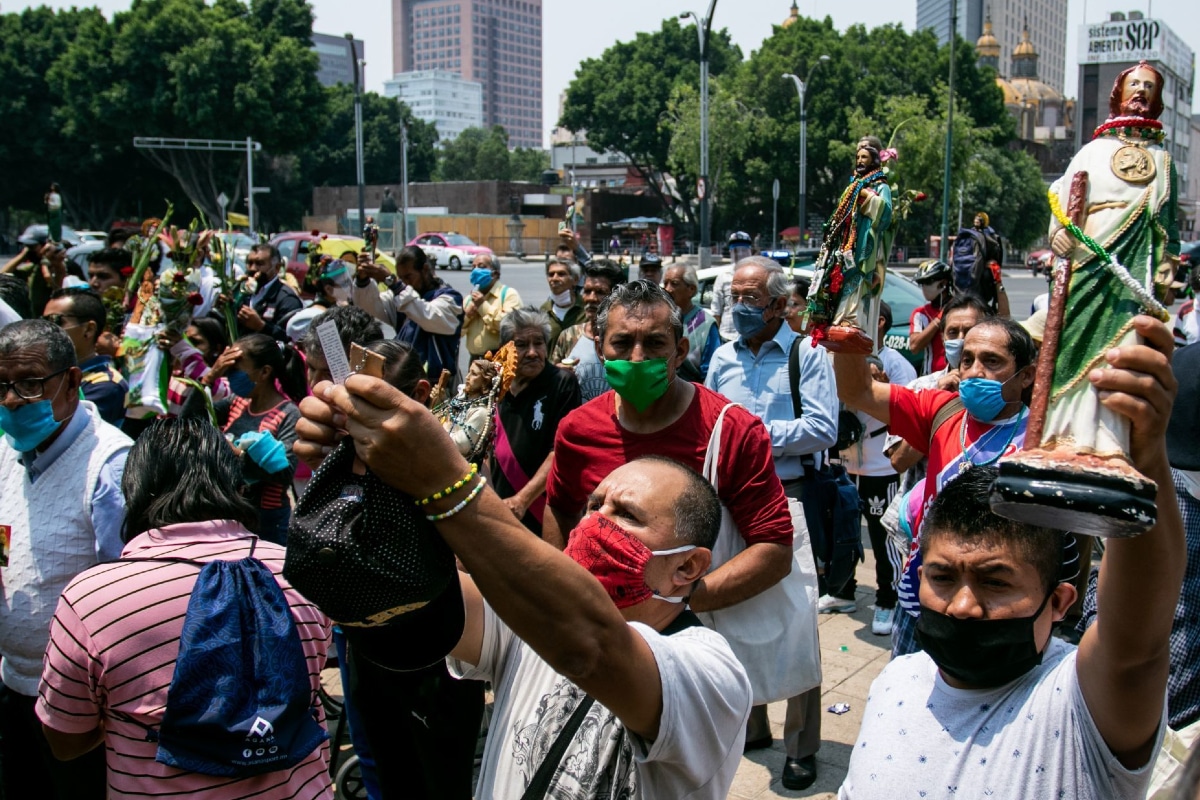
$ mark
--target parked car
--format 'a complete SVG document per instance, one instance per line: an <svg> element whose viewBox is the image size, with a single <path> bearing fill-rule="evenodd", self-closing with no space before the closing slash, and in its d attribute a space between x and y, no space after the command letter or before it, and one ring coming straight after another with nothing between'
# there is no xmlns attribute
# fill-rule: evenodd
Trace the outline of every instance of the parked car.
<svg viewBox="0 0 1200 800"><path fill-rule="evenodd" d="M22 233L18 239L18 248L23 247L20 243L19 239L24 238L30 238L45 237L49 227L45 224L31 224ZM61 242L68 248L80 244L81 240L72 227L63 224L62 231Z"/></svg>
<svg viewBox="0 0 1200 800"><path fill-rule="evenodd" d="M278 249L286 265L287 272L294 276L298 284L302 287L309 268L308 257L315 247L317 252L339 258L350 256L347 260L353 261L366 245L364 239L340 234L314 234L309 231L294 231L277 234L269 242ZM386 253L376 252L376 261L394 272L395 260Z"/></svg>
<svg viewBox="0 0 1200 800"><path fill-rule="evenodd" d="M83 230L75 232L83 243L95 241L103 242L107 240L107 235L104 231L88 230Z"/></svg>
<svg viewBox="0 0 1200 800"><path fill-rule="evenodd" d="M1026 266L1031 269L1033 275L1037 277L1041 272L1050 270L1054 257L1052 252L1047 249L1042 249L1030 252L1026 260Z"/></svg>
<svg viewBox="0 0 1200 800"><path fill-rule="evenodd" d="M446 267L456 270L461 270L464 264L469 265L476 255L495 255L490 248L480 245L464 235L451 232L431 232L422 234L410 241L407 245L420 247L426 254L436 267Z"/></svg>
<svg viewBox="0 0 1200 800"><path fill-rule="evenodd" d="M903 275L888 268L883 291L883 300L888 303L892 311L893 325L885 333L883 344L898 351L920 371L924 361L923 356L912 353L909 349L909 322L913 311L926 303L923 294L918 285ZM699 290L695 301L705 308L711 309L713 302L713 288L716 276L727 267L714 267L698 271ZM811 265L785 268L792 276L812 280L814 270Z"/></svg>

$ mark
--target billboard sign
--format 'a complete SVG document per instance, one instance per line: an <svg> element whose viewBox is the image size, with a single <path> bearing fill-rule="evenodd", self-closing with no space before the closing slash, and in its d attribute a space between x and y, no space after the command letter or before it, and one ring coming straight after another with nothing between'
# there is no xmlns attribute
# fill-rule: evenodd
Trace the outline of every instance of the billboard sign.
<svg viewBox="0 0 1200 800"><path fill-rule="evenodd" d="M1190 84L1193 78L1194 64L1194 53L1163 21L1154 19L1118 20L1080 26L1079 64L1119 63L1135 63L1142 60L1158 63Z"/></svg>

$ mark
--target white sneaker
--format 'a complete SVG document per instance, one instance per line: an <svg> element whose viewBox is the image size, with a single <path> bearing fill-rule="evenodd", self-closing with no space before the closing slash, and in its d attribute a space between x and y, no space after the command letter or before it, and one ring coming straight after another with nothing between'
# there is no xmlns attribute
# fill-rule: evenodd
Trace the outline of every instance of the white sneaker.
<svg viewBox="0 0 1200 800"><path fill-rule="evenodd" d="M871 629L873 634L881 636L886 636L892 633L895 618L896 608L891 608L887 609L881 608L876 608L873 617Z"/></svg>
<svg viewBox="0 0 1200 800"><path fill-rule="evenodd" d="M857 611L857 606L855 601L835 597L828 595L822 595L818 601L818 613L823 614L845 613L849 614Z"/></svg>

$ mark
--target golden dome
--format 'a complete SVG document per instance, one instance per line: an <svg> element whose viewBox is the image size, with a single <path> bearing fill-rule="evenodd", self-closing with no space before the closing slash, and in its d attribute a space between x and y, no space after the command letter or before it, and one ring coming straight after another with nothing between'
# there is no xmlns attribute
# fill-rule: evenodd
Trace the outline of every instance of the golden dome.
<svg viewBox="0 0 1200 800"><path fill-rule="evenodd" d="M797 0L793 0L790 10L789 16L782 23L782 27L786 28L793 24L799 18L799 12Z"/></svg>
<svg viewBox="0 0 1200 800"><path fill-rule="evenodd" d="M983 26L983 33L976 43L976 49L980 58L999 58L1001 51L1000 43L993 33L993 29L989 14Z"/></svg>
<svg viewBox="0 0 1200 800"><path fill-rule="evenodd" d="M1031 41L1028 25L1026 20L1022 35L1022 39L1013 52L1013 57L1032 56L1036 56L1037 54Z"/></svg>
<svg viewBox="0 0 1200 800"><path fill-rule="evenodd" d="M1040 80L1020 77L1016 77L1003 81L998 78L997 82L1005 93L1005 102L1019 105L1023 101L1029 103L1038 103L1061 102L1063 98L1062 94Z"/></svg>

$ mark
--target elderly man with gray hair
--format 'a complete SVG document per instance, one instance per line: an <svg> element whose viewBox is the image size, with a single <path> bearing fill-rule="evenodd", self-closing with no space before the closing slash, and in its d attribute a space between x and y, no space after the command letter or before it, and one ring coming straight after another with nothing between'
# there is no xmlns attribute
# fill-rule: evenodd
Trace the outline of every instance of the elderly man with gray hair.
<svg viewBox="0 0 1200 800"><path fill-rule="evenodd" d="M782 268L772 259L752 255L737 262L730 287L731 316L739 338L722 345L713 355L705 385L741 405L762 420L770 437L775 470L789 499L801 501L807 471L818 470L837 437L838 403L832 365L823 347L813 345L811 338L798 336L785 322L792 285ZM788 698L783 734L787 758L781 775L784 787L793 790L805 789L816 780L816 754L820 745L820 681L810 688ZM773 742L765 705L755 705L748 723L746 748L767 747ZM800 502L789 503L797 536L807 535L808 527Z"/></svg>
<svg viewBox="0 0 1200 800"><path fill-rule="evenodd" d="M470 276L473 292L463 300L463 320L462 335L471 359L481 358L500 347L500 323L504 316L523 304L517 291L500 282L501 269L499 261L494 255L481 254L474 257Z"/></svg>
<svg viewBox="0 0 1200 800"><path fill-rule="evenodd" d="M582 268L572 260L564 260L557 257L549 257L546 264L546 278L550 294L548 299L539 307L547 315L550 331L547 344L551 351L563 330L570 328L584 321L584 307L580 291L582 280Z"/></svg>
<svg viewBox="0 0 1200 800"><path fill-rule="evenodd" d="M681 313L685 336L689 342L688 356L679 369L679 376L689 381L703 382L707 375L712 355L722 343L716 320L705 310L693 302L700 286L696 271L693 266L676 265L667 269L662 282L663 289L671 296Z"/></svg>
<svg viewBox="0 0 1200 800"><path fill-rule="evenodd" d="M512 343L517 352L516 374L508 391L496 407L498 420L490 466L493 487L511 511L528 529L541 536L546 502L545 489L552 462L555 437L562 419L581 404L581 389L573 372L550 364L548 358L548 344L551 333L551 320L544 311L528 306L511 311L500 322L500 337L502 344Z"/></svg>

